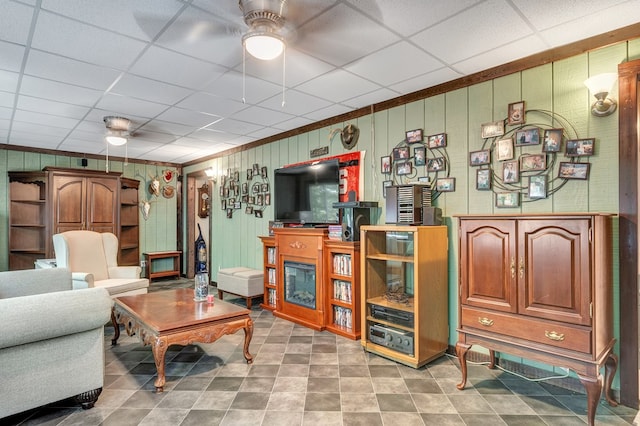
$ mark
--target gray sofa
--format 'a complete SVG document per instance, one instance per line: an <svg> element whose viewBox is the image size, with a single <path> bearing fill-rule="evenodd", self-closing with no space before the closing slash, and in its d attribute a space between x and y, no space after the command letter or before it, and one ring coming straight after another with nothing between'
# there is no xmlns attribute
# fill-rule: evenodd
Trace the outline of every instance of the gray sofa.
<svg viewBox="0 0 640 426"><path fill-rule="evenodd" d="M72 290L71 272L65 268L52 268L5 272L0 273L0 418L72 397L85 408L91 408L101 392L104 380L104 325L110 320L112 301L106 289L96 288Z"/></svg>

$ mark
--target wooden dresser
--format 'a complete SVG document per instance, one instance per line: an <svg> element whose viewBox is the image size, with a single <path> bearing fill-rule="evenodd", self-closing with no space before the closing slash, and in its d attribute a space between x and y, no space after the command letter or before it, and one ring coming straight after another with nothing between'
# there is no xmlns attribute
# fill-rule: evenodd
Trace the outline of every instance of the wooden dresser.
<svg viewBox="0 0 640 426"><path fill-rule="evenodd" d="M466 354L474 343L490 350L490 368L495 367L495 351L573 370L586 388L589 425L593 424L596 409L603 387L609 404L617 405L611 396L611 383L617 367L617 357L612 351L615 341L613 337L612 258L611 215L584 213L571 214L503 215L459 215L459 325L456 352L461 364L462 380L457 388L464 389L467 377ZM599 369L605 365L604 384Z"/></svg>

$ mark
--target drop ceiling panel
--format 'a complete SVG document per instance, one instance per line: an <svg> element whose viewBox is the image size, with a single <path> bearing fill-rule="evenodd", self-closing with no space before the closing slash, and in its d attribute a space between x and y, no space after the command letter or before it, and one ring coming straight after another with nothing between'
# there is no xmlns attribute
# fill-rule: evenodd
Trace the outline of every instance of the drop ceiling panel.
<svg viewBox="0 0 640 426"><path fill-rule="evenodd" d="M124 74L111 89L112 93L128 96L149 101L168 105L172 105L185 98L193 92L193 90L153 80L140 77L130 74Z"/></svg>
<svg viewBox="0 0 640 426"><path fill-rule="evenodd" d="M354 97L360 94L370 92L379 88L380 86L348 72L340 70L336 70L327 74L300 85L296 88L303 92L334 102L340 102Z"/></svg>
<svg viewBox="0 0 640 426"><path fill-rule="evenodd" d="M452 68L445 67L417 77L412 79L407 80L389 87L397 93L410 93L430 87L435 86L443 82L454 80L463 76L462 74L451 69Z"/></svg>
<svg viewBox="0 0 640 426"><path fill-rule="evenodd" d="M243 78L242 74L234 71L229 71L220 76L218 79L209 83L203 90L220 97L242 102L243 94L243 84L245 89L245 101L251 104L258 103L282 91L281 83L275 84L247 75Z"/></svg>
<svg viewBox="0 0 640 426"><path fill-rule="evenodd" d="M32 43L34 48L52 52L64 56L104 66L108 66L118 69L126 69L141 52L145 46L143 42L56 15L42 10L38 17L38 25L35 31Z"/></svg>
<svg viewBox="0 0 640 426"><path fill-rule="evenodd" d="M303 115L319 109L324 108L330 105L329 101L301 92L294 89L285 91L285 107L282 106L282 94L280 93L259 104L261 106L275 110L280 110L286 113L298 115Z"/></svg>
<svg viewBox="0 0 640 426"><path fill-rule="evenodd" d="M20 110L16 110L14 117L14 121L19 122L32 123L38 125L44 125L69 130L74 128L78 123L78 119L76 119L41 113L30 111Z"/></svg>
<svg viewBox="0 0 640 426"><path fill-rule="evenodd" d="M144 77L155 79L187 88L198 89L204 86L210 81L216 79L227 70L219 66L194 58L164 49L159 47L151 46L131 68L131 73Z"/></svg>
<svg viewBox="0 0 640 426"><path fill-rule="evenodd" d="M29 6L5 0L3 0L1 6L3 19L0 28L0 40L2 40L26 46L33 18L34 8Z"/></svg>
<svg viewBox="0 0 640 426"><path fill-rule="evenodd" d="M224 132L230 133L236 135L243 135L248 134L261 128L262 126L250 123L232 119L225 118L208 127L209 129Z"/></svg>
<svg viewBox="0 0 640 426"><path fill-rule="evenodd" d="M509 7L505 0L487 0L455 16L413 36L411 40L447 64L451 64L462 60L499 47L513 41L531 35L532 31L522 17ZM461 29L474 28L473 32ZM453 32L452 29L460 29ZM456 46L453 50L450 46Z"/></svg>
<svg viewBox="0 0 640 426"><path fill-rule="evenodd" d="M17 85L19 77L19 74L15 72L5 71L0 70L0 90L9 92L14 93L16 92Z"/></svg>
<svg viewBox="0 0 640 426"><path fill-rule="evenodd" d="M168 108L166 105L151 102L109 93L101 98L96 107L110 112L110 115L120 115L129 116L134 115L147 118L155 117L160 114Z"/></svg>
<svg viewBox="0 0 640 426"><path fill-rule="evenodd" d="M198 128L206 126L219 121L222 117L210 114L201 113L179 108L171 107L157 117L157 119L169 122L184 124L189 126Z"/></svg>
<svg viewBox="0 0 640 426"><path fill-rule="evenodd" d="M390 99L399 96L399 92L394 91L386 88L382 88L363 95L348 99L342 102L345 105L354 108L360 108L364 106L370 105Z"/></svg>
<svg viewBox="0 0 640 426"><path fill-rule="evenodd" d="M179 107L194 111L212 114L221 117L228 117L241 110L247 108L247 105L239 101L231 100L216 96L203 92L197 92L187 98L178 104Z"/></svg>
<svg viewBox="0 0 640 426"><path fill-rule="evenodd" d="M403 81L442 67L443 64L432 56L417 48L416 46L404 41L402 41L374 53L346 66L345 69L366 79L371 80L383 85L389 85Z"/></svg>
<svg viewBox="0 0 640 426"><path fill-rule="evenodd" d="M596 15L601 13L606 9L612 6L623 3L635 3L636 12L637 12L638 2L625 0L587 0L573 1L539 0L534 1L526 0L512 0L515 7L517 7L528 20L538 31L558 26L572 21L579 20L589 15ZM604 24L604 19L600 24ZM637 16L633 20L637 20Z"/></svg>
<svg viewBox="0 0 640 426"><path fill-rule="evenodd" d="M0 62L0 68L5 70L18 72L21 71L23 58L25 51L23 46L0 41L0 58L3 58Z"/></svg>
<svg viewBox="0 0 640 426"><path fill-rule="evenodd" d="M15 101L15 97L16 96L11 93L7 92L0 92L0 107L11 108L13 107ZM11 113L11 111L9 108L9 113Z"/></svg>
<svg viewBox="0 0 640 426"><path fill-rule="evenodd" d="M336 67L325 62L312 57L296 49L296 44L294 41L286 50L284 63L285 79L285 83L287 87L294 87L308 80L326 73L335 69ZM254 59L248 58L246 65L246 71L247 75L251 75L271 82L279 86L282 86L283 62L281 57L273 61L267 62ZM236 71L241 75L242 67L236 67Z"/></svg>
<svg viewBox="0 0 640 426"><path fill-rule="evenodd" d="M120 71L106 67L98 66L48 53L36 50L31 50L26 64L25 74L34 76L94 89L104 91L114 82L121 73Z"/></svg>
<svg viewBox="0 0 640 426"><path fill-rule="evenodd" d="M99 100L102 95L101 91L76 86L69 84L56 82L35 77L25 75L22 80L21 89L21 94L57 101L83 106L93 106Z"/></svg>

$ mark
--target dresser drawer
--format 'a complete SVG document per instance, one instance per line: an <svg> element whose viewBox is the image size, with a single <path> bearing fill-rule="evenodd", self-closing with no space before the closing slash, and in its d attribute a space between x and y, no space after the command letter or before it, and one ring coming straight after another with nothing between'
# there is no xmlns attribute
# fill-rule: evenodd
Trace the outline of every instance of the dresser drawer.
<svg viewBox="0 0 640 426"><path fill-rule="evenodd" d="M515 315L500 313L462 306L461 328L472 328L527 340L560 348L587 353L591 353L591 329L587 327L573 326L556 322Z"/></svg>

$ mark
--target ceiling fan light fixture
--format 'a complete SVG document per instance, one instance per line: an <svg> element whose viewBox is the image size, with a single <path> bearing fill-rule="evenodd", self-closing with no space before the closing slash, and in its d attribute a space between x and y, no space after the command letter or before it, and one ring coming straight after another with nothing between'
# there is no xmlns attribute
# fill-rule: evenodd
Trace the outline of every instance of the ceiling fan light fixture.
<svg viewBox="0 0 640 426"><path fill-rule="evenodd" d="M247 33L243 36L243 44L247 52L258 59L265 60L272 60L281 55L285 48L284 40L278 35L270 31L255 30Z"/></svg>
<svg viewBox="0 0 640 426"><path fill-rule="evenodd" d="M123 145L127 143L127 138L119 134L112 134L114 135L109 135L105 136L105 140L110 144L115 146L119 146Z"/></svg>

